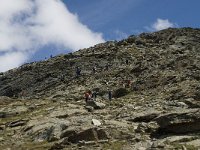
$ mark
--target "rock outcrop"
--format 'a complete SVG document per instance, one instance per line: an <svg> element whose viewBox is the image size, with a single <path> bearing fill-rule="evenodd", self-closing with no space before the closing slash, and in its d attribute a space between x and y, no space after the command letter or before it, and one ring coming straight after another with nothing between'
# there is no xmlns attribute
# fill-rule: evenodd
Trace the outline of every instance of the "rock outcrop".
<svg viewBox="0 0 200 150"><path fill-rule="evenodd" d="M199 132L200 130L200 110L198 109L194 109L196 110L189 110L181 112L178 111L178 112L167 114L165 114L154 119L159 125L160 126L157 131L160 135L169 133L176 134L181 134L192 133Z"/></svg>

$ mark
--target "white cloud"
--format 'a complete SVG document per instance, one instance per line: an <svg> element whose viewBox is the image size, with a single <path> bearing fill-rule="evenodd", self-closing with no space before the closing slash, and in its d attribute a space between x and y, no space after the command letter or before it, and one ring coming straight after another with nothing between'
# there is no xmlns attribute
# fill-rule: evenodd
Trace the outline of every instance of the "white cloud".
<svg viewBox="0 0 200 150"><path fill-rule="evenodd" d="M0 56L0 63L1 61L0 67L0 71L2 71L2 72L7 70L9 68L13 68L17 67L23 63L23 62L27 60L28 57L26 53L20 52L10 52L6 53L4 55Z"/></svg>
<svg viewBox="0 0 200 150"><path fill-rule="evenodd" d="M73 51L83 48L89 47L93 45L104 41L101 34L92 32L88 27L84 25L79 21L77 16L69 12L69 11L61 0L18 0L17 3L13 0L7 0L1 1L0 10L0 53L0 72L20 65L26 61L29 57L32 54L43 47L50 44L59 47L64 47L65 49L69 49Z"/></svg>
<svg viewBox="0 0 200 150"><path fill-rule="evenodd" d="M162 19L158 18L155 23L154 23L150 26L146 26L145 29L152 32L155 31L157 31L165 29L172 27L177 27L178 25L169 21L168 19Z"/></svg>
<svg viewBox="0 0 200 150"><path fill-rule="evenodd" d="M171 22L167 19L166 20L160 19L158 18L156 22L152 25L152 29L156 31L162 30L165 29L172 27L175 27L175 24Z"/></svg>

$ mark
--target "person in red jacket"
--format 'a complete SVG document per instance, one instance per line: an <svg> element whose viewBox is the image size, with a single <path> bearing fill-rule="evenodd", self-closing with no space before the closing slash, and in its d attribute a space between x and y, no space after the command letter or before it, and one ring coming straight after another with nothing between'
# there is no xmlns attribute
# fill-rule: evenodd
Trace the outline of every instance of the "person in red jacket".
<svg viewBox="0 0 200 150"><path fill-rule="evenodd" d="M91 101L92 93L91 91L86 91L88 92L85 92L84 96L85 94L85 100L86 104L90 99Z"/></svg>
<svg viewBox="0 0 200 150"><path fill-rule="evenodd" d="M89 99L89 93L87 92L86 91L84 95L85 97L85 102L87 103Z"/></svg>

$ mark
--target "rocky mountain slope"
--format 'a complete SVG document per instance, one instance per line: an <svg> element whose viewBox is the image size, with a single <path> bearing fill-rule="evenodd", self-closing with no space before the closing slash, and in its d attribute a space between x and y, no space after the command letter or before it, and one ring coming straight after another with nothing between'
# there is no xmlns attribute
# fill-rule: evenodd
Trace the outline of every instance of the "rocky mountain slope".
<svg viewBox="0 0 200 150"><path fill-rule="evenodd" d="M106 42L87 49L83 49L76 52L65 55L60 55L49 59L45 61L30 63L4 73L0 74L0 146L4 149L112 149L136 149L140 150L147 149L200 149L200 49L200 29L185 28L177 29L172 28L153 33L144 33L138 36L132 36L119 42L115 41ZM83 95L86 90L98 91L96 102L85 103ZM110 102L108 99L108 91L112 90L113 98ZM81 75L77 77L75 72L78 66L81 70ZM92 68L96 68L95 73Z"/></svg>

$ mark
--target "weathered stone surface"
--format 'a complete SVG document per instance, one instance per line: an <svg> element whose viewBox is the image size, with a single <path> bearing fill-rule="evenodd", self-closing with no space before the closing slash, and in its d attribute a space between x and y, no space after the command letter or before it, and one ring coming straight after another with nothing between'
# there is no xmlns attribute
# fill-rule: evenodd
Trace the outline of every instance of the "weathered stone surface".
<svg viewBox="0 0 200 150"><path fill-rule="evenodd" d="M109 139L108 133L103 129L94 128L90 128L90 129L85 130L69 137L68 140L68 141L72 143L76 143L80 141L93 141L104 140Z"/></svg>
<svg viewBox="0 0 200 150"><path fill-rule="evenodd" d="M77 131L72 129L69 130L68 128L67 130L63 131L61 135L60 136L61 139L65 137L69 137L74 135L77 134Z"/></svg>
<svg viewBox="0 0 200 150"><path fill-rule="evenodd" d="M168 133L181 134L185 133L196 132L200 131L200 111L197 109L193 110L188 110L184 112L179 112L175 113L165 114L154 119L159 125L160 126L157 132L159 132L162 134Z"/></svg>
<svg viewBox="0 0 200 150"><path fill-rule="evenodd" d="M23 120L15 120L17 121L10 122L7 126L7 127L11 127L12 129L12 127L23 126L25 125L27 121Z"/></svg>
<svg viewBox="0 0 200 150"><path fill-rule="evenodd" d="M90 106L85 106L85 109L89 110L87 111L89 112L93 112L94 111L94 107Z"/></svg>
<svg viewBox="0 0 200 150"><path fill-rule="evenodd" d="M0 112L0 118L6 118L7 116L6 112Z"/></svg>
<svg viewBox="0 0 200 150"><path fill-rule="evenodd" d="M94 101L88 101L86 105L89 106L91 106L95 109L104 109L106 105L103 103L98 102Z"/></svg>
<svg viewBox="0 0 200 150"><path fill-rule="evenodd" d="M51 127L42 129L41 131L37 133L35 137L35 141L41 142L46 140L47 141L51 141L51 140L53 137L54 128L52 125Z"/></svg>
<svg viewBox="0 0 200 150"><path fill-rule="evenodd" d="M64 129L65 127L66 129L69 125L70 124L69 121L65 120L61 120L56 118L47 118L43 117L43 118L32 120L29 121L24 129L27 135L32 135L35 141L40 141L51 140L51 138L55 138L59 139L61 135L63 132L63 125L65 125Z"/></svg>
<svg viewBox="0 0 200 150"><path fill-rule="evenodd" d="M152 113L148 114L144 114L140 116L134 117L136 118L131 118L127 119L128 121L137 122L149 122L153 120L154 118L158 117L160 113Z"/></svg>
<svg viewBox="0 0 200 150"><path fill-rule="evenodd" d="M192 98L190 98L183 101L191 108L200 108L200 101L197 101Z"/></svg>
<svg viewBox="0 0 200 150"><path fill-rule="evenodd" d="M28 111L28 108L25 106L16 106L12 108L9 108L13 106L11 106L7 108L5 107L0 108L0 118L5 118L15 116L19 114L20 114L24 113Z"/></svg>

